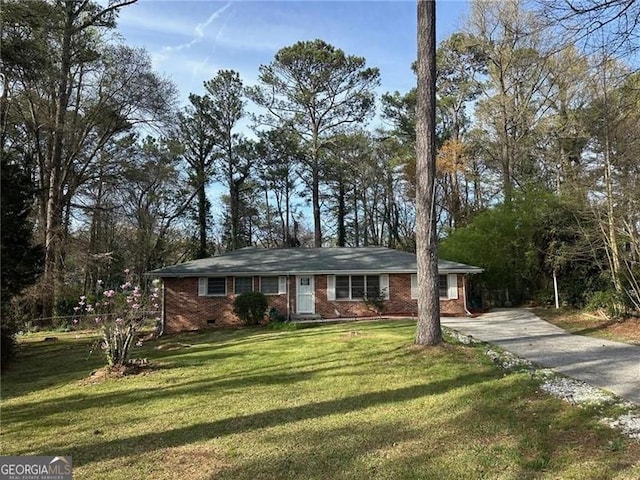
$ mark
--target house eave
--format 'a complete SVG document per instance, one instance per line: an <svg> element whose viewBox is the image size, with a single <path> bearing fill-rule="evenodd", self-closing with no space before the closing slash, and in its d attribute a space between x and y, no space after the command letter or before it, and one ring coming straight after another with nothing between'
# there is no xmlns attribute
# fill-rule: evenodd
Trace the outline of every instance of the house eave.
<svg viewBox="0 0 640 480"><path fill-rule="evenodd" d="M246 248L223 253L209 258L195 260L146 272L147 277L162 278L216 276L304 275L377 274L415 274L417 270L416 254L380 247L333 247L329 248L271 249ZM438 258L438 266L441 274L467 274L482 273L481 268Z"/></svg>
<svg viewBox="0 0 640 480"><path fill-rule="evenodd" d="M381 269L379 270L321 270L299 271L263 271L259 272L253 271L213 271L181 272L146 272L145 276L153 278L184 278L222 276L289 276L312 275L359 275L394 274L416 274L417 270L407 269L397 270ZM485 270L479 269L443 269L439 270L439 274L479 274Z"/></svg>

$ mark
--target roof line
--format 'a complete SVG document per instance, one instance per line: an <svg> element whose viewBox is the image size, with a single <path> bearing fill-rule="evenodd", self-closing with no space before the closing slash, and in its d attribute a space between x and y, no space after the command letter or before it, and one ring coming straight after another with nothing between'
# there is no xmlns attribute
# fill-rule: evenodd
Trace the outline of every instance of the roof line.
<svg viewBox="0 0 640 480"><path fill-rule="evenodd" d="M157 272L147 272L143 275L150 277L171 278L204 277L243 276L293 276L316 275L362 275L387 274L415 274L418 270L407 269L402 270L354 270L350 271L340 270L297 271L251 272L244 271L214 272L173 272L169 273ZM484 270L480 268L466 269L454 268L452 269L440 269L439 273L461 274L478 273L482 273Z"/></svg>

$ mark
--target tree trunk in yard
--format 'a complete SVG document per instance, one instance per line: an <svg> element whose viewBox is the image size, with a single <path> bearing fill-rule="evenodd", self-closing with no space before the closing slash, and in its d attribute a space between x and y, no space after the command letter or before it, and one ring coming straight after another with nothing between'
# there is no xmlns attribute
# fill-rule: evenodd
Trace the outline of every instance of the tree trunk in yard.
<svg viewBox="0 0 640 480"><path fill-rule="evenodd" d="M205 258L208 256L207 235L207 206L206 208L207 201L206 197L205 176L206 175L204 166L200 166L203 168L198 173L198 182L199 182L197 195L198 199L198 217L199 239L199 244L197 258Z"/></svg>
<svg viewBox="0 0 640 480"><path fill-rule="evenodd" d="M608 255L611 270L612 282L617 293L622 295L623 289L620 277L621 265L616 226L614 204L615 204L613 182L613 174L611 142L609 128L609 102L606 67L607 65L607 58L605 57L603 64L602 82L604 106L604 178L606 194L607 224L606 243L609 250Z"/></svg>
<svg viewBox="0 0 640 480"><path fill-rule="evenodd" d="M340 247L346 247L346 232L345 221L346 213L345 198L346 194L344 182L341 178L339 181L338 205L337 218L337 231L338 235L337 246Z"/></svg>
<svg viewBox="0 0 640 480"><path fill-rule="evenodd" d="M435 130L436 39L435 34L436 6L435 0L417 0L418 46L417 69L418 79L416 117L416 170L417 174L416 197L416 236L418 292L418 318L415 343L421 345L437 345L443 340L440 322L437 245L435 206L436 149Z"/></svg>
<svg viewBox="0 0 640 480"><path fill-rule="evenodd" d="M317 132L317 126L314 126L311 155L312 157L312 202L314 225L314 247L318 248L322 247L321 215L320 202L320 170L319 161L319 140Z"/></svg>
<svg viewBox="0 0 640 480"><path fill-rule="evenodd" d="M53 144L48 165L49 186L46 206L44 284L52 290L43 300L42 317L47 319L53 315L58 288L59 273L58 268L58 261L61 247L62 215L62 207L60 198L63 154L63 147L67 110L70 94L71 57L73 26L75 16L73 2L66 2L64 7L66 15L63 30L59 76L56 95L56 106L53 136Z"/></svg>

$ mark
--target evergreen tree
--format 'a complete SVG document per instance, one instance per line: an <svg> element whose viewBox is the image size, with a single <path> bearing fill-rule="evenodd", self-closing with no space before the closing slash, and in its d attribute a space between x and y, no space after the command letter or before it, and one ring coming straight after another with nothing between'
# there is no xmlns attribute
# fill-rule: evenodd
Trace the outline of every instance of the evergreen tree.
<svg viewBox="0 0 640 480"><path fill-rule="evenodd" d="M3 365L11 358L14 352L14 337L17 325L16 319L11 316L9 307L12 298L21 293L24 288L36 282L41 270L43 257L41 248L32 245L33 226L29 220L30 210L33 200L34 192L30 177L22 165L14 161L13 156L7 152L3 151L1 157L1 227L0 231L1 271L0 279L1 289L1 356Z"/></svg>

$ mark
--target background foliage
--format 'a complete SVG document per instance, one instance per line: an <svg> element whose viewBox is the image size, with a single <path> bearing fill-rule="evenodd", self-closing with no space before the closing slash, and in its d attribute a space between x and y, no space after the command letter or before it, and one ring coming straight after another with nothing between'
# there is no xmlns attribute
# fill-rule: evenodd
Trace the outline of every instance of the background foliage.
<svg viewBox="0 0 640 480"><path fill-rule="evenodd" d="M153 70L147 51L129 47L117 38L117 11L130 3L10 1L3 2L0 118L2 158L3 223L2 254L3 322L29 317L52 323L52 317L68 313L78 295L99 279L115 284L126 266L137 276L152 269L245 246L278 247L381 245L414 252L416 167L415 90L377 95L381 72L364 58L319 40L297 42L275 53L273 61L261 67L257 84L247 86L237 72L223 69L205 83L204 95L190 95L188 106L177 106L176 86ZM437 59L438 174L435 195L442 257L482 266L486 271L474 287L491 304L550 300L553 274L558 280L562 302L581 306L597 293L619 312L640 311L639 265L640 257L640 136L640 75L637 70L637 23L629 23L626 37L612 27L638 8L619 9L623 2L592 3L570 13L544 1L528 4L515 0L492 2L475 0L464 29L439 43ZM608 29L587 22L599 35L586 35L579 22L596 11L612 20ZM368 126L375 114L385 122L378 129ZM27 289L40 269L37 287Z"/></svg>

